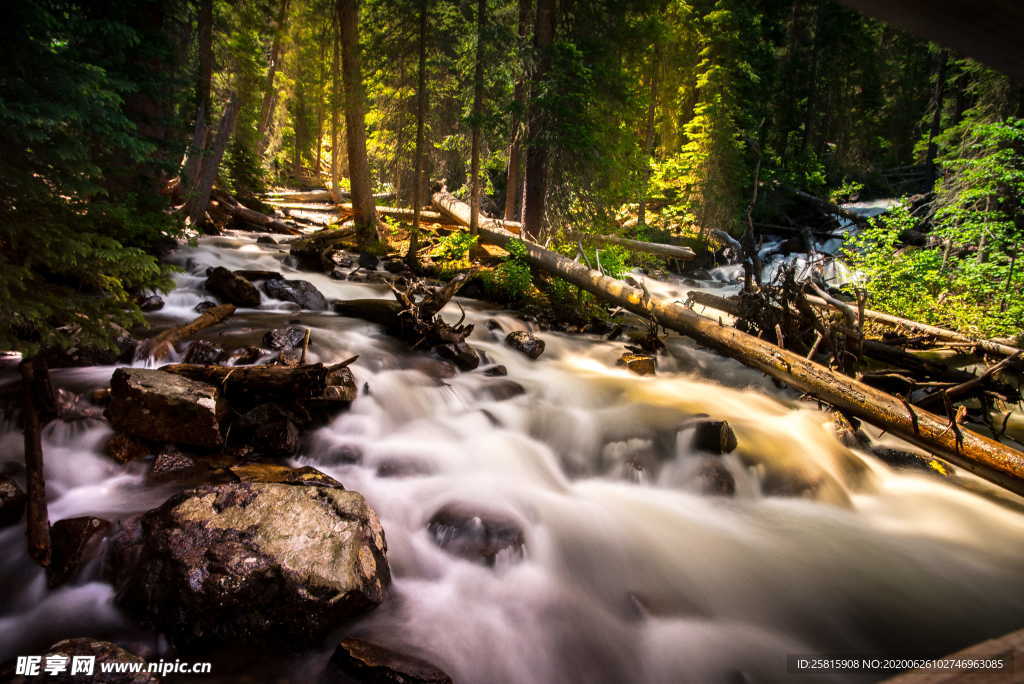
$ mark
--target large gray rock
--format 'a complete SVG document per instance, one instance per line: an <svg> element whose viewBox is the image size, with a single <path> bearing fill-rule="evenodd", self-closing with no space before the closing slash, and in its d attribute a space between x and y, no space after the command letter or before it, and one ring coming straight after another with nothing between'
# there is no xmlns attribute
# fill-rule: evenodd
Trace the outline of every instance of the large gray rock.
<svg viewBox="0 0 1024 684"><path fill-rule="evenodd" d="M149 440L210 448L222 446L224 439L220 423L226 413L227 407L218 390L213 386L159 370L131 368L121 368L114 372L111 383L111 402L105 414L114 428L129 435Z"/></svg>
<svg viewBox="0 0 1024 684"><path fill-rule="evenodd" d="M208 272L208 276L205 286L206 290L217 297L223 302L230 303L236 306L253 308L259 306L261 300L259 292L255 286L248 280L234 273L223 267L215 267Z"/></svg>
<svg viewBox="0 0 1024 684"><path fill-rule="evenodd" d="M269 279L262 283L263 290L269 297L280 300L294 302L302 309L319 311L326 310L328 306L327 300L317 288L307 281L301 280Z"/></svg>
<svg viewBox="0 0 1024 684"><path fill-rule="evenodd" d="M315 643L336 626L380 604L390 581L384 534L377 516L360 495L320 478L299 478L289 483L240 482L205 486L175 495L160 507L124 525L113 541L107 567L117 590L117 601L125 610L167 634L180 649L201 650L221 644L253 646L275 642L297 647Z"/></svg>

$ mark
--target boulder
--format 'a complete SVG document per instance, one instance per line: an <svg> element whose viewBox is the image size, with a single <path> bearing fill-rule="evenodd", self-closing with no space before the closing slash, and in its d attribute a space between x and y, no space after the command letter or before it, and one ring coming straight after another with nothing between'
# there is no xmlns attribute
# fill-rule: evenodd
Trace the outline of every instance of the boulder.
<svg viewBox="0 0 1024 684"><path fill-rule="evenodd" d="M531 359L537 359L543 352L545 348L545 343L531 333L524 331L513 331L506 336L505 340L506 344L519 351Z"/></svg>
<svg viewBox="0 0 1024 684"><path fill-rule="evenodd" d="M156 441L210 448L222 446L224 440L220 423L226 413L227 407L216 387L180 376L157 370L134 368L118 368L111 380L112 399L105 413L113 428L131 436Z"/></svg>
<svg viewBox="0 0 1024 684"><path fill-rule="evenodd" d="M150 295L146 296L141 296L136 299L139 308L144 312L151 312L159 310L163 308L165 304L164 300L160 297L156 295Z"/></svg>
<svg viewBox="0 0 1024 684"><path fill-rule="evenodd" d="M208 365L216 364L224 354L224 350L209 340L200 339L190 343L182 363Z"/></svg>
<svg viewBox="0 0 1024 684"><path fill-rule="evenodd" d="M11 679L4 678L4 672L0 668L0 678L13 684L26 684L40 680L60 684L79 684L86 682L93 684L158 684L161 680L156 674L147 672L145 659L120 647L113 643L90 638L74 638L60 641L50 646L42 656L39 675L16 675ZM54 675L46 674L45 666L49 657L62 658L61 662L67 665L64 670ZM105 672L103 666L130 667L135 664L141 665L140 672ZM92 670L79 671L72 675L72 665L77 657L87 659L84 665Z"/></svg>
<svg viewBox="0 0 1024 684"><path fill-rule="evenodd" d="M479 366L480 362L480 357L476 350L465 342L454 342L435 346L434 351L440 358L451 362L463 371L473 370Z"/></svg>
<svg viewBox="0 0 1024 684"><path fill-rule="evenodd" d="M117 432L107 440L104 449L106 454L121 464L143 459L152 454L152 449L149 444L124 433Z"/></svg>
<svg viewBox="0 0 1024 684"><path fill-rule="evenodd" d="M523 556L525 548L525 538L519 522L508 514L459 503L452 503L444 506L433 515L426 526L434 542L451 554L493 567L500 552L517 560Z"/></svg>
<svg viewBox="0 0 1024 684"><path fill-rule="evenodd" d="M306 332L306 328L294 326L274 329L268 331L263 338L262 343L266 348L277 351L286 350L291 350L299 348L304 344Z"/></svg>
<svg viewBox="0 0 1024 684"><path fill-rule="evenodd" d="M632 372L640 376L654 375L656 371L656 360L654 356L643 354L637 354L630 352L625 352L618 360L616 365L625 367Z"/></svg>
<svg viewBox="0 0 1024 684"><path fill-rule="evenodd" d="M694 449L715 454L723 454L731 452L737 447L737 439L729 423L723 420L699 419L684 427L694 427L694 434L691 446Z"/></svg>
<svg viewBox="0 0 1024 684"><path fill-rule="evenodd" d="M234 273L223 267L215 267L208 272L208 276L205 286L206 290L224 302L233 304L239 307L255 308L259 306L261 300L259 292L255 286L245 278Z"/></svg>
<svg viewBox="0 0 1024 684"><path fill-rule="evenodd" d="M15 481L5 476L0 476L0 528L6 527L15 524L21 520L26 505L27 497Z"/></svg>
<svg viewBox="0 0 1024 684"><path fill-rule="evenodd" d="M50 527L51 555L51 563L46 569L47 585L51 589L59 586L74 578L86 564L99 557L102 540L111 528L111 522L91 515L57 521Z"/></svg>
<svg viewBox="0 0 1024 684"><path fill-rule="evenodd" d="M180 493L141 517L125 521L112 543L107 567L116 588L117 603L126 611L168 635L180 649L196 651L229 644L249 648L284 643L295 649L316 644L331 630L381 603L390 581L385 538L377 516L360 494L311 480L291 483L228 483L204 486Z"/></svg>
<svg viewBox="0 0 1024 684"><path fill-rule="evenodd" d="M448 675L430 663L418 658L400 653L358 638L348 638L341 641L335 650L325 670L323 681L330 684L348 682L370 682L382 684L451 684L452 680Z"/></svg>
<svg viewBox="0 0 1024 684"><path fill-rule="evenodd" d="M254 453L268 457L285 457L295 455L300 447L299 432L292 415L276 404L261 404L244 414L233 426L232 443L242 442L254 448Z"/></svg>
<svg viewBox="0 0 1024 684"><path fill-rule="evenodd" d="M301 280L272 279L263 281L262 290L271 298L296 303L301 309L319 311L326 310L328 306L327 300L317 288L307 281Z"/></svg>

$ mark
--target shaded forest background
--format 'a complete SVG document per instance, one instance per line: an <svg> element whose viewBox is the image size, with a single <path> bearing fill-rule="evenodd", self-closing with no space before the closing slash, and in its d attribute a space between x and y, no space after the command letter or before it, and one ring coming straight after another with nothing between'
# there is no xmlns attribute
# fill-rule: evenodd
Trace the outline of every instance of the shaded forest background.
<svg viewBox="0 0 1024 684"><path fill-rule="evenodd" d="M29 350L65 345L72 325L77 339L108 340L113 327L140 322L136 294L170 284L157 254L204 224L201 166L217 186L255 207L268 187L351 189L353 164L363 164L373 192L393 193L397 206L422 206L436 181L478 204L484 214L523 221L528 236L558 244L567 228L715 248L715 230L739 236L758 227L802 223L793 189L836 201L912 195L902 208L865 231L847 248L875 307L983 335L1018 333L1024 325L1018 252L1024 229L1024 89L998 73L826 0L368 0L14 1L8 7L0 81L0 297L11 309L0 329L0 348ZM353 102L364 104L365 154L351 159ZM362 61L346 89L346 45ZM183 192L187 206L172 208L172 197Z"/></svg>

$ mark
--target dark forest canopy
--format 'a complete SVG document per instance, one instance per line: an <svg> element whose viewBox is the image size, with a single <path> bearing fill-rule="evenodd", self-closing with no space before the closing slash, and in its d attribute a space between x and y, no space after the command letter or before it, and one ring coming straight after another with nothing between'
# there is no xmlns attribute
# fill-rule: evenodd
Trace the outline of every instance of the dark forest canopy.
<svg viewBox="0 0 1024 684"><path fill-rule="evenodd" d="M867 271L881 282L911 282L910 298L933 308L958 301L956 319L938 321L985 334L1014 332L1024 318L1007 296L1022 284L1016 261L1021 232L1023 90L1004 76L827 0L308 0L16 1L7 4L0 88L0 116L5 132L0 160L0 296L8 310L0 331L0 348L32 350L111 336L109 323L137 323L136 294L166 285L166 274L153 255L187 229L203 229L212 186L252 205L271 186L351 191L365 245L377 238L372 193L390 193L396 206L420 209L437 181L464 198L479 197L480 212L523 222L528 236L557 242L564 231L617 232L631 238L705 245L715 230L739 236L756 224L783 224L793 216L792 188L834 200L923 194L927 201L860 247ZM899 247L892 237L895 228L922 230L934 237L903 273L883 272ZM996 284L972 299L979 283Z"/></svg>

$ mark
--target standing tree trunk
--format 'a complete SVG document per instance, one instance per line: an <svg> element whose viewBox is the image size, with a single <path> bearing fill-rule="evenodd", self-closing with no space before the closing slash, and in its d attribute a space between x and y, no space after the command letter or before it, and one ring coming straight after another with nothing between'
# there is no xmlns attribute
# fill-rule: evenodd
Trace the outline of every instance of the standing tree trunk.
<svg viewBox="0 0 1024 684"><path fill-rule="evenodd" d="M46 363L37 359L28 359L19 364L22 381L23 409L24 456L26 466L27 498L26 529L29 556L40 565L46 568L50 563L50 540L41 437L42 428L53 402Z"/></svg>
<svg viewBox="0 0 1024 684"><path fill-rule="evenodd" d="M415 145L413 203L413 225L406 260L410 265L415 266L417 262L417 252L419 248L421 209L424 203L423 191L424 183L423 175L424 155L425 122L428 100L426 69L426 43L428 27L429 0L420 0L419 32L418 37L418 65L416 137Z"/></svg>
<svg viewBox="0 0 1024 684"><path fill-rule="evenodd" d="M946 89L947 71L949 56L948 50L942 50L938 57L938 63L936 73L936 81L933 96L933 114L929 131L926 161L929 174L930 186L934 184L937 178L937 170L936 160L938 148L936 140L941 132L941 122Z"/></svg>
<svg viewBox="0 0 1024 684"><path fill-rule="evenodd" d="M548 150L547 146L541 142L546 116L540 105L538 97L532 97L529 109L525 189L524 198L524 233L528 238L543 242L545 230L544 221L547 184ZM551 47L554 39L556 26L555 0L537 0L534 36L534 43L538 58L538 62L534 77L535 82L542 82L547 78L551 63Z"/></svg>
<svg viewBox="0 0 1024 684"><path fill-rule="evenodd" d="M516 82L514 90L514 102L511 137L506 183L506 192L504 212L503 216L505 221L522 220L517 211L521 189L521 181L523 121L527 98L525 66ZM518 31L520 50L528 34L529 18L531 0L519 0Z"/></svg>
<svg viewBox="0 0 1024 684"><path fill-rule="evenodd" d="M332 54L331 77L331 169L330 188L333 200L337 203L341 201L340 177L341 159L339 140L339 111L341 103L340 68L340 37L336 15L332 21Z"/></svg>
<svg viewBox="0 0 1024 684"><path fill-rule="evenodd" d="M358 241L362 247L373 247L377 242L377 220L370 180L370 172L366 146L363 85L361 74L357 0L337 0L336 8L340 28L342 49L342 68L345 93L345 111L348 160L354 218Z"/></svg>
<svg viewBox="0 0 1024 684"><path fill-rule="evenodd" d="M200 6L198 20L198 56L199 66L196 87L196 119L194 131L188 154L181 175L186 194L186 198L190 200L195 191L201 173L209 128L211 83L212 75L212 42L213 0L203 0Z"/></svg>
<svg viewBox="0 0 1024 684"><path fill-rule="evenodd" d="M261 150L265 151L269 144L269 138L277 99L274 81L281 61L285 31L285 26L290 0L281 0L276 19L275 35L272 45L270 60L264 86L263 100L261 106L258 127L258 136L261 142Z"/></svg>
<svg viewBox="0 0 1024 684"><path fill-rule="evenodd" d="M326 77L324 71L324 66L326 59L326 49L327 45L326 40L321 40L320 45L320 67L318 83L317 118L317 124L316 145L314 157L314 176L318 187L321 177L322 150L323 144L323 132L325 84L324 84Z"/></svg>
<svg viewBox="0 0 1024 684"><path fill-rule="evenodd" d="M644 157L646 164L644 171L643 187L638 209L638 225L646 225L646 203L651 174L651 160L654 154L654 135L657 98L658 76L660 64L660 46L656 41L652 58L649 88L649 99L646 123L644 154L651 157Z"/></svg>
<svg viewBox="0 0 1024 684"><path fill-rule="evenodd" d="M195 191L189 200L187 207L187 214L189 225L193 227L198 225L205 212L224 152L234 130L240 109L241 101L236 92L232 94L221 119L218 131L209 153L203 165Z"/></svg>
<svg viewBox="0 0 1024 684"><path fill-rule="evenodd" d="M479 225L480 199L480 167L482 116L482 105L484 84L483 79L483 61L484 27L486 7L486 0L477 0L477 40L475 60L472 138L471 159L471 209L470 234L477 235Z"/></svg>

